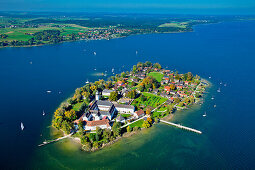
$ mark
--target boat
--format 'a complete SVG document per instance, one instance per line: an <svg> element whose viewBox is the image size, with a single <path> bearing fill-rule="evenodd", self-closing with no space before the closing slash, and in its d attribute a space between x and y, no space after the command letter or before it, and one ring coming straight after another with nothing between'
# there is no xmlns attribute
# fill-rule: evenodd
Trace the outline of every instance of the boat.
<svg viewBox="0 0 255 170"><path fill-rule="evenodd" d="M49 90L45 92L50 93L53 92Z"/></svg>
<svg viewBox="0 0 255 170"><path fill-rule="evenodd" d="M209 76L209 79L211 79L211 76Z"/></svg>
<svg viewBox="0 0 255 170"><path fill-rule="evenodd" d="M32 61L29 63L32 64Z"/></svg>
<svg viewBox="0 0 255 170"><path fill-rule="evenodd" d="M22 122L21 123L21 130L23 131L24 130L24 126Z"/></svg>
<svg viewBox="0 0 255 170"><path fill-rule="evenodd" d="M217 91L218 93L222 92L220 90L220 87Z"/></svg>
<svg viewBox="0 0 255 170"><path fill-rule="evenodd" d="M208 116L206 114L206 111L203 115L203 117L204 117Z"/></svg>
<svg viewBox="0 0 255 170"><path fill-rule="evenodd" d="M96 67L94 70L96 71Z"/></svg>
<svg viewBox="0 0 255 170"><path fill-rule="evenodd" d="M224 84L225 88L227 85L228 84Z"/></svg>
<svg viewBox="0 0 255 170"><path fill-rule="evenodd" d="M94 55L96 55L96 52L94 52Z"/></svg>
<svg viewBox="0 0 255 170"><path fill-rule="evenodd" d="M90 82L87 80L86 83L87 84Z"/></svg>
<svg viewBox="0 0 255 170"><path fill-rule="evenodd" d="M112 72L114 72L114 68L112 68Z"/></svg>
<svg viewBox="0 0 255 170"><path fill-rule="evenodd" d="M138 53L138 51L136 51L136 56Z"/></svg>
<svg viewBox="0 0 255 170"><path fill-rule="evenodd" d="M45 113L43 109L43 116L45 116Z"/></svg>
<svg viewBox="0 0 255 170"><path fill-rule="evenodd" d="M214 109L216 106L217 105L214 105Z"/></svg>
<svg viewBox="0 0 255 170"><path fill-rule="evenodd" d="M214 100L214 97L210 98L213 100Z"/></svg>
<svg viewBox="0 0 255 170"><path fill-rule="evenodd" d="M223 82L220 82L220 86L222 83Z"/></svg>

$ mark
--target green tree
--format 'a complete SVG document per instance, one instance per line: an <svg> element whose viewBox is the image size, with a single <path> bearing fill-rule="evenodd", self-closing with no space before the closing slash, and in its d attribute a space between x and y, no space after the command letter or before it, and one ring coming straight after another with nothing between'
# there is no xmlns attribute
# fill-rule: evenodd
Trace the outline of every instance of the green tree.
<svg viewBox="0 0 255 170"><path fill-rule="evenodd" d="M169 114L173 113L173 105L168 105L167 108L167 112L166 110L167 114Z"/></svg>
<svg viewBox="0 0 255 170"><path fill-rule="evenodd" d="M118 92L116 91L114 91L110 93L109 100L112 101L117 101L118 99Z"/></svg>
<svg viewBox="0 0 255 170"><path fill-rule="evenodd" d="M62 130L67 134L69 134L72 128L72 124L69 122L68 123L65 119L65 121L63 121L62 126Z"/></svg>
<svg viewBox="0 0 255 170"><path fill-rule="evenodd" d="M152 66L155 68L161 69L162 68L160 64L158 63L156 63Z"/></svg>
<svg viewBox="0 0 255 170"><path fill-rule="evenodd" d="M127 132L131 132L132 131L132 127L128 126L127 128Z"/></svg>
<svg viewBox="0 0 255 170"><path fill-rule="evenodd" d="M193 79L193 74L190 72L188 72L187 75L187 80L190 81Z"/></svg>
<svg viewBox="0 0 255 170"><path fill-rule="evenodd" d="M151 126L149 122L147 120L143 122L142 127L147 128L149 128Z"/></svg>
<svg viewBox="0 0 255 170"><path fill-rule="evenodd" d="M96 133L98 136L98 140L100 140L103 134L103 130L99 127L96 127Z"/></svg>
<svg viewBox="0 0 255 170"><path fill-rule="evenodd" d="M134 89L132 90L127 93L127 97L132 99L136 99L135 98L137 94L136 90Z"/></svg>
<svg viewBox="0 0 255 170"><path fill-rule="evenodd" d="M79 119L78 126L79 131L83 131L83 122L84 121L80 120Z"/></svg>
<svg viewBox="0 0 255 170"><path fill-rule="evenodd" d="M114 122L112 128L113 133L115 137L119 136L121 133L121 128L120 130L121 124L120 122Z"/></svg>
<svg viewBox="0 0 255 170"><path fill-rule="evenodd" d="M93 146L95 149L99 149L100 145L99 142L95 141L94 143L93 141Z"/></svg>

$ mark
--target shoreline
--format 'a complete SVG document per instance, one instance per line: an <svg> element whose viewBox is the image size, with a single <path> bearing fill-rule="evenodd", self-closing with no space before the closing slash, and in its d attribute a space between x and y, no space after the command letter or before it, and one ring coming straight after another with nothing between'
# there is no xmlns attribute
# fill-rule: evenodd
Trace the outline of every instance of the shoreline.
<svg viewBox="0 0 255 170"><path fill-rule="evenodd" d="M175 32L161 32L147 33L133 34L127 35L129 36L118 37L110 39L102 39L90 40L86 39L70 40L64 41L57 43L50 43L35 45L31 45L15 46L1 46L0 49L5 48L22 48L37 47L51 45L61 44L67 42L67 43L72 42L87 41L92 41L107 40L107 41L110 40L116 39L129 37L131 36L151 34L165 34L178 33L193 32L194 32L193 28L191 31L187 31Z"/></svg>
<svg viewBox="0 0 255 170"><path fill-rule="evenodd" d="M70 139L74 142L75 142L79 143L81 150L87 152L92 152L90 153L95 152L101 150L106 147L108 147L118 142L122 139L124 138L128 138L132 136L137 135L144 132L147 129L145 128L141 128L140 130L136 131L129 132L125 132L122 136L120 136L115 139L114 140L102 145L100 148L93 148L93 146L90 150L86 150L85 147L85 145L81 144L81 139L78 137L67 137ZM172 118L173 120L174 114L171 114L163 118L162 119L166 121L170 121ZM158 124L161 122L153 122L155 123L151 126L155 126L153 125Z"/></svg>

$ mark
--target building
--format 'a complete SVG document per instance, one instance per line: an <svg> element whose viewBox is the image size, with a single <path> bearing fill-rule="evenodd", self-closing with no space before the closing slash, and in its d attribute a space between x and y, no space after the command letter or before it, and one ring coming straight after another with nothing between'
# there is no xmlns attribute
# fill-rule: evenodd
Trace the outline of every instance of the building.
<svg viewBox="0 0 255 170"><path fill-rule="evenodd" d="M140 118L145 115L144 111L141 109L137 111L134 113L134 115L136 118Z"/></svg>
<svg viewBox="0 0 255 170"><path fill-rule="evenodd" d="M89 121L85 121L84 129L88 131L92 131L96 130L97 126L98 127L102 129L111 129L111 126L109 124L109 120L107 119L103 119L101 120Z"/></svg>
<svg viewBox="0 0 255 170"><path fill-rule="evenodd" d="M93 116L93 120L100 120L104 118L105 116L109 118L111 120L112 120L116 111L115 107L110 101L96 100L96 102L95 100L89 109L89 111L92 115Z"/></svg>
<svg viewBox="0 0 255 170"><path fill-rule="evenodd" d="M101 98L101 95L98 90L95 95L95 99L98 100L102 99Z"/></svg>
<svg viewBox="0 0 255 170"><path fill-rule="evenodd" d="M116 119L117 122L125 123L125 118L123 116L119 115Z"/></svg>
<svg viewBox="0 0 255 170"><path fill-rule="evenodd" d="M102 96L110 96L110 93L114 91L112 90L104 89L102 92Z"/></svg>
<svg viewBox="0 0 255 170"><path fill-rule="evenodd" d="M135 110L135 107L131 105L118 104L114 104L114 105L116 109L119 113L128 113L133 114Z"/></svg>

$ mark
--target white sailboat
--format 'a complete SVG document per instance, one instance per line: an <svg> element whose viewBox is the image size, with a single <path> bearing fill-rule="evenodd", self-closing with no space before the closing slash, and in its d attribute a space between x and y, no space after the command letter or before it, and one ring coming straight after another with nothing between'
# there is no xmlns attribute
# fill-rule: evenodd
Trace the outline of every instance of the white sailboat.
<svg viewBox="0 0 255 170"><path fill-rule="evenodd" d="M90 83L89 82L87 78L86 84Z"/></svg>
<svg viewBox="0 0 255 170"><path fill-rule="evenodd" d="M95 57L96 56L96 52L94 52Z"/></svg>
<svg viewBox="0 0 255 170"><path fill-rule="evenodd" d="M45 116L45 113L43 109L43 114L41 115Z"/></svg>
<svg viewBox="0 0 255 170"><path fill-rule="evenodd" d="M112 72L114 72L114 68L112 68Z"/></svg>
<svg viewBox="0 0 255 170"><path fill-rule="evenodd" d="M24 130L24 126L22 122L21 123L21 130L23 131Z"/></svg>
<svg viewBox="0 0 255 170"><path fill-rule="evenodd" d="M208 116L206 114L206 111L203 115L203 117L204 117Z"/></svg>
<svg viewBox="0 0 255 170"><path fill-rule="evenodd" d="M220 90L220 87L217 91L218 93L222 92Z"/></svg>
<svg viewBox="0 0 255 170"><path fill-rule="evenodd" d="M214 97L210 98L213 100L214 100Z"/></svg>
<svg viewBox="0 0 255 170"><path fill-rule="evenodd" d="M214 109L216 106L217 105L214 105Z"/></svg>
<svg viewBox="0 0 255 170"><path fill-rule="evenodd" d="M209 79L211 79L211 76L209 76Z"/></svg>
<svg viewBox="0 0 255 170"><path fill-rule="evenodd" d="M136 56L138 53L138 51L136 51Z"/></svg>
<svg viewBox="0 0 255 170"><path fill-rule="evenodd" d="M53 92L49 90L45 92L50 93Z"/></svg>

